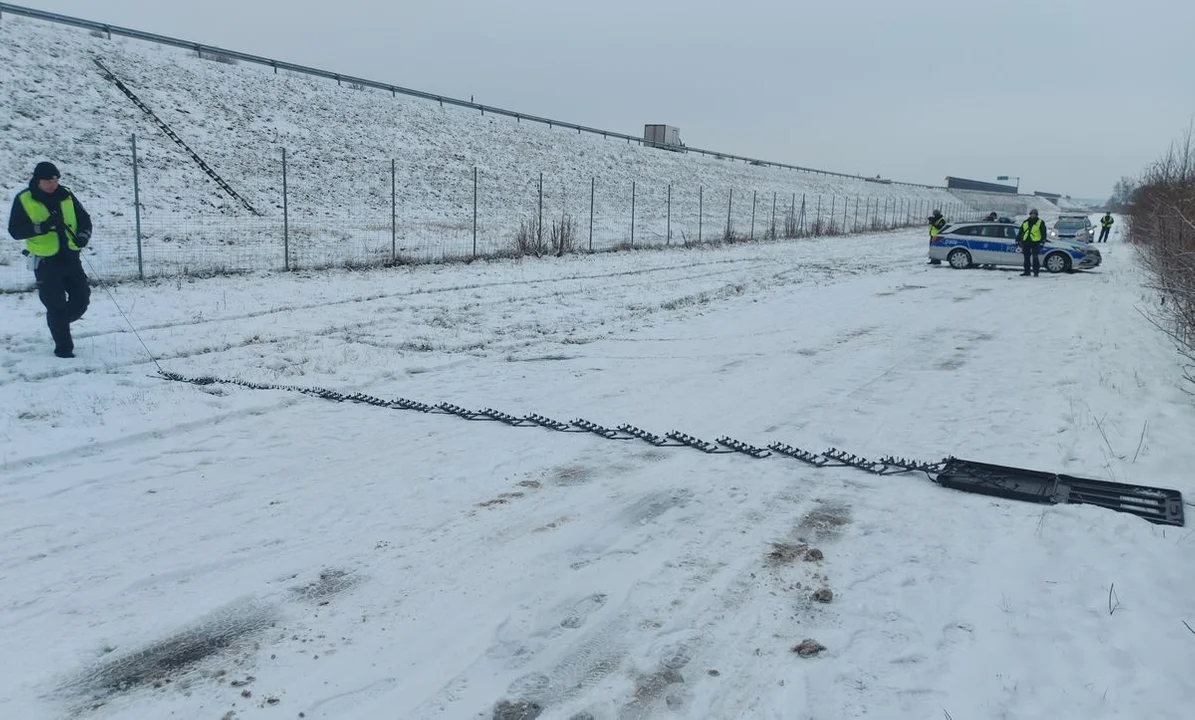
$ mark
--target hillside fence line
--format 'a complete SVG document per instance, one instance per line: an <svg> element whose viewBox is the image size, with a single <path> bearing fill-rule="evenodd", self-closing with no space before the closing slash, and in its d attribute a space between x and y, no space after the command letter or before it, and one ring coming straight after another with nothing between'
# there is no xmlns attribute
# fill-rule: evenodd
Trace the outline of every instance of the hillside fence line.
<svg viewBox="0 0 1195 720"><path fill-rule="evenodd" d="M278 159L277 200L270 212L259 216L174 214L146 209L154 192L174 197L179 189L159 185L132 161L133 207L118 207L98 199L79 197L95 223L94 240L86 255L101 280L141 280L165 277L372 267L491 258L553 255L844 235L925 226L928 214L938 208L953 220L977 219L979 213L961 201L940 205L928 200L825 194L765 192L732 188L641 181L611 181L598 176L568 188L563 180L536 173L493 176L474 167L471 174L432 194L441 198L428 207L428 184L415 181L416 188L400 187L393 158L369 164L370 182L388 184L389 203L372 193L355 206L313 207L295 201L289 188L301 173L318 179L319 167L296 165L284 149ZM32 287L32 274L7 254L0 258L0 291L21 291ZM422 196L417 210L404 201L415 190ZM131 158L135 157L136 136L130 136ZM378 167L389 169L386 177L376 178Z"/></svg>

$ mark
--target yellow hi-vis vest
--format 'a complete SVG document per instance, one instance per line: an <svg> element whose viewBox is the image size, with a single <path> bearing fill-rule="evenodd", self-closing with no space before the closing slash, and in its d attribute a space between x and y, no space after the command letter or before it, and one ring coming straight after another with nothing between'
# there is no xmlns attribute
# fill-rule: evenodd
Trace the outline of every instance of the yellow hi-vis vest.
<svg viewBox="0 0 1195 720"><path fill-rule="evenodd" d="M26 248L31 254L41 257L55 256L59 251L59 239L57 230L52 230L26 239ZM19 201L31 221L39 224L49 219L50 211L44 204L33 198L30 190L26 189L18 195ZM73 197L69 193L61 203L62 218L68 228L68 247L76 252L81 249L73 242L78 226Z"/></svg>
<svg viewBox="0 0 1195 720"><path fill-rule="evenodd" d="M930 225L929 231L931 239L941 232L946 227L948 223L945 217L941 216L932 222Z"/></svg>
<svg viewBox="0 0 1195 720"><path fill-rule="evenodd" d="M1030 219L1024 222L1021 228L1024 241L1035 242L1041 242L1043 238L1044 221L1038 218L1036 220Z"/></svg>
<svg viewBox="0 0 1195 720"><path fill-rule="evenodd" d="M1110 228L1115 221L1109 216L1100 219L1101 226L1104 228Z"/></svg>

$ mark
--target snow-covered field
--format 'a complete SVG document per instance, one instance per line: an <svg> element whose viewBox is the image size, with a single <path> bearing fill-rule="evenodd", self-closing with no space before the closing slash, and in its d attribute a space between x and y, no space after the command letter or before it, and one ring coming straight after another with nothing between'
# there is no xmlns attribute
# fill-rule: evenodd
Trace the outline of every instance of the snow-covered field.
<svg viewBox="0 0 1195 720"><path fill-rule="evenodd" d="M247 64L231 65L195 57L190 52L134 40L93 36L87 31L5 14L0 25L0 169L5 199L24 187L37 160L52 158L97 220L92 261L106 278L137 275L130 135L137 135L144 270L150 276L283 267L282 151L288 151L289 252L294 266L379 263L394 255L411 260L435 260L473 255L474 168L477 172L477 253L508 252L521 222L539 221L539 182L543 174L543 227L568 215L573 220L578 247L589 247L591 206L594 248L692 243L720 238L728 226L739 236L764 235L774 216L782 229L786 214L794 209L806 229L816 221L850 229L921 222L935 206L956 220L993 209L970 206L942 188L879 183L663 151L621 141L371 90L357 90L328 81ZM110 69L263 216L256 218L216 186L189 157L99 71L93 59ZM22 288L27 281L15 251L0 253L0 289ZM391 234L391 162L395 162L396 232ZM417 75L375 78L419 87Z"/></svg>
<svg viewBox="0 0 1195 720"><path fill-rule="evenodd" d="M880 478L849 469L812 469L793 460L726 455L317 399L302 394L164 382L105 293L78 327L78 360L53 359L35 296L0 295L0 588L0 718L595 718L1190 718L1194 712L1195 585L1188 567L1193 533L1089 506L1037 506L945 490L913 475ZM164 369L403 398L699 436L935 460L947 455L1193 491L1195 417L1171 346L1138 312L1152 306L1132 249L1115 232L1099 271L1026 279L1013 272L928 267L922 231L856 237L371 271L181 280L115 287L115 297ZM791 649L808 638L826 649L805 659Z"/></svg>

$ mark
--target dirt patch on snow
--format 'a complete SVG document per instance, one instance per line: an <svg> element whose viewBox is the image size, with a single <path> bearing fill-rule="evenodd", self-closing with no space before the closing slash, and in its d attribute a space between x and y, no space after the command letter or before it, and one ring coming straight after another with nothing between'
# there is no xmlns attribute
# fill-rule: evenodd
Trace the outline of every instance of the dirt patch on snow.
<svg viewBox="0 0 1195 720"><path fill-rule="evenodd" d="M796 529L798 537L804 540L814 539L820 541L834 539L840 536L842 532L842 528L852 522L852 516L849 506L839 503L822 501L814 508L808 511L799 521Z"/></svg>
<svg viewBox="0 0 1195 720"><path fill-rule="evenodd" d="M328 599L356 585L361 579L348 570L333 568L328 568L320 572L318 578L304 585L292 588L292 592L301 599L311 601L318 601L325 605Z"/></svg>
<svg viewBox="0 0 1195 720"><path fill-rule="evenodd" d="M204 618L185 630L140 648L97 663L81 672L63 688L84 696L82 711L99 709L117 695L133 692L143 688L157 688L179 684L199 676L199 671L206 661L237 652L243 645L247 653L252 650L249 639L275 622L276 614L273 608L252 603L245 603L225 607Z"/></svg>

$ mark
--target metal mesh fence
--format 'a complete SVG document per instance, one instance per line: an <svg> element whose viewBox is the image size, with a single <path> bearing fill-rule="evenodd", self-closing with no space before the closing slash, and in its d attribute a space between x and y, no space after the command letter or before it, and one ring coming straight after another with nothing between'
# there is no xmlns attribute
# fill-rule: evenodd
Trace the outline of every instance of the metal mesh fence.
<svg viewBox="0 0 1195 720"><path fill-rule="evenodd" d="M621 249L825 236L922 226L935 203L914 197L787 193L740 188L590 177L588 181L513 171L474 171L461 178L430 169L423 182L401 188L389 172L366 174L355 204L295 202L285 188L298 174L318 178L319 167L293 163L287 169L290 179L277 178L277 202L257 216L223 207L205 215L167 213L153 195L178 191L156 187L142 175L138 191L142 212L81 196L95 223L94 239L88 251L90 264L107 280L380 266L491 257L599 252ZM13 291L32 287L32 277L16 252L0 253L0 290ZM961 202L940 208L953 220L972 219L978 215ZM388 160L370 167L393 167Z"/></svg>

